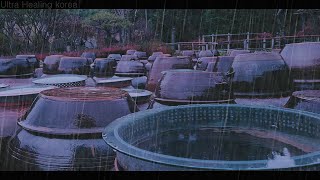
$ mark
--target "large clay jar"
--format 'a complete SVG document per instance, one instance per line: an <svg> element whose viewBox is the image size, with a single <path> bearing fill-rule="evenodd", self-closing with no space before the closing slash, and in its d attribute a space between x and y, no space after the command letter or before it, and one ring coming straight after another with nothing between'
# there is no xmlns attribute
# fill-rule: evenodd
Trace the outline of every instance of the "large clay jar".
<svg viewBox="0 0 320 180"><path fill-rule="evenodd" d="M299 91L293 92L289 100L286 104L285 107L299 110L306 111L307 111L320 114L320 90L302 90L304 91Z"/></svg>
<svg viewBox="0 0 320 180"><path fill-rule="evenodd" d="M193 50L185 50L181 52L182 57L183 56L187 56L191 57L195 56L195 51Z"/></svg>
<svg viewBox="0 0 320 180"><path fill-rule="evenodd" d="M320 89L320 42L308 42L304 43L299 43L287 44L281 52L281 55L289 67L291 72L290 75L294 79L295 89L298 90L316 89Z"/></svg>
<svg viewBox="0 0 320 180"><path fill-rule="evenodd" d="M81 57L86 58L87 58L90 59L88 58L92 59L93 62L96 58L96 54L93 52L83 52L81 56Z"/></svg>
<svg viewBox="0 0 320 180"><path fill-rule="evenodd" d="M135 55L122 55L120 60L123 61L137 60L139 58Z"/></svg>
<svg viewBox="0 0 320 180"><path fill-rule="evenodd" d="M210 57L214 56L213 52L210 50L202 50L204 51L200 51L199 56L199 58L206 57Z"/></svg>
<svg viewBox="0 0 320 180"><path fill-rule="evenodd" d="M206 71L211 72L220 72L225 73L225 74L229 72L233 62L234 58L235 57L229 56L219 56L218 58L217 56L217 61L211 62L208 63Z"/></svg>
<svg viewBox="0 0 320 180"><path fill-rule="evenodd" d="M138 56L136 57L140 60L145 59L147 59L147 55L146 52L138 51L136 51L133 55Z"/></svg>
<svg viewBox="0 0 320 180"><path fill-rule="evenodd" d="M58 170L88 170L101 171L110 170L113 166L115 154L109 147L104 144L101 134L104 127L114 120L137 110L132 98L124 91L116 88L96 87L73 87L71 88L61 88L50 90L42 91L29 110L20 119L18 123L20 127L14 136L9 142L8 149L8 153L11 159L8 161L10 169L15 170L57 171Z"/></svg>
<svg viewBox="0 0 320 180"><path fill-rule="evenodd" d="M96 77L112 77L114 75L116 66L117 66L117 63L115 59L105 58L96 58L93 65L93 75Z"/></svg>
<svg viewBox="0 0 320 180"><path fill-rule="evenodd" d="M146 70L144 64L138 61L119 61L117 66L115 74L116 76L125 77L135 77L144 76L146 72Z"/></svg>
<svg viewBox="0 0 320 180"><path fill-rule="evenodd" d="M60 61L58 69L59 73L66 74L72 74L85 75L89 75L90 71L90 63L92 61L86 58L78 57L62 57Z"/></svg>
<svg viewBox="0 0 320 180"><path fill-rule="evenodd" d="M162 76L161 72L164 71L174 69L193 69L191 59L188 57L180 56L182 57L157 57L155 61L152 66L150 73L149 71L147 86L147 90L154 92L155 89L158 82Z"/></svg>
<svg viewBox="0 0 320 180"><path fill-rule="evenodd" d="M232 64L232 68L234 72L234 76L232 79L232 85L234 89L234 94L237 96L250 96L248 97L257 96L263 96L267 97L280 96L286 96L292 92L292 80L289 76L289 68L279 54L271 53L251 53L249 54L241 54L236 56Z"/></svg>
<svg viewBox="0 0 320 180"><path fill-rule="evenodd" d="M317 114L281 108L262 107L227 104L197 104L191 105L177 106L139 112L118 119L107 126L102 135L106 143L115 150L117 155L116 164L121 170L128 171L209 171L213 170L234 171L270 171L319 171L320 167L319 156L319 144L320 118Z"/></svg>
<svg viewBox="0 0 320 180"><path fill-rule="evenodd" d="M174 105L200 103L202 104L207 103L234 103L233 93L227 79L222 73L218 73L208 72L193 70L171 70L163 72L163 76L159 82L155 94L155 100L160 103L166 105Z"/></svg>
<svg viewBox="0 0 320 180"><path fill-rule="evenodd" d="M135 50L130 49L126 51L126 55L132 55L137 51Z"/></svg>
<svg viewBox="0 0 320 180"><path fill-rule="evenodd" d="M25 108L29 107L41 91L51 89L57 88L56 86L52 86L40 85L30 84L32 85L18 86L9 86L4 88L0 88L0 107L25 107Z"/></svg>
<svg viewBox="0 0 320 180"><path fill-rule="evenodd" d="M46 74L57 74L59 73L58 69L61 58L65 56L62 55L49 55L51 56L47 56L44 60L43 67L43 73Z"/></svg>
<svg viewBox="0 0 320 180"><path fill-rule="evenodd" d="M227 52L227 56L231 56L234 57L240 54L246 54L251 52L248 50L238 50L232 49L234 50L230 50Z"/></svg>
<svg viewBox="0 0 320 180"><path fill-rule="evenodd" d="M116 61L120 61L121 59L121 54L109 54L107 58L110 59L115 59Z"/></svg>
<svg viewBox="0 0 320 180"><path fill-rule="evenodd" d="M199 58L196 64L196 70L200 70L204 71L206 70L208 65L210 62L215 63L216 63L218 58L216 57L201 57L203 58Z"/></svg>
<svg viewBox="0 0 320 180"><path fill-rule="evenodd" d="M153 52L153 53L150 57L149 55L148 61L149 62L145 65L148 72L150 71L153 63L157 57L162 56L163 56L163 53L161 52Z"/></svg>
<svg viewBox="0 0 320 180"><path fill-rule="evenodd" d="M33 68L27 60L26 58L18 59L19 58L5 59L1 59L0 57L0 83L2 87L6 87L10 86L11 87L16 86L33 85L32 81L34 74Z"/></svg>
<svg viewBox="0 0 320 180"><path fill-rule="evenodd" d="M31 77L33 76L33 72L34 70L26 58L18 59L20 58L13 58L11 59L0 59L0 78L22 78Z"/></svg>
<svg viewBox="0 0 320 180"><path fill-rule="evenodd" d="M39 60L37 59L35 55L18 55L15 57L21 59L26 58L30 65L30 67L31 65L33 69L39 68L40 66Z"/></svg>

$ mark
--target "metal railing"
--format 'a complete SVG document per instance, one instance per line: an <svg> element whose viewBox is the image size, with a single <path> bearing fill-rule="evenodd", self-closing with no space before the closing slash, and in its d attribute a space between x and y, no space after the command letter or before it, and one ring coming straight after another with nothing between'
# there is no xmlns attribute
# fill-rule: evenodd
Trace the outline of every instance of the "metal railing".
<svg viewBox="0 0 320 180"><path fill-rule="evenodd" d="M196 42L186 42L166 43L166 45L169 45L175 49L179 51L184 50L207 50L212 49L210 50L216 49L223 50L235 49L258 50L262 50L269 51L273 49L281 49L286 45L284 44L303 42L320 42L320 35L307 35L285 36L280 36L278 35L274 37L271 33L265 33L267 32L259 33L252 33L246 32L248 33L230 34L231 33L224 34L220 34L202 35L202 41ZM211 41L207 41L209 36Z"/></svg>

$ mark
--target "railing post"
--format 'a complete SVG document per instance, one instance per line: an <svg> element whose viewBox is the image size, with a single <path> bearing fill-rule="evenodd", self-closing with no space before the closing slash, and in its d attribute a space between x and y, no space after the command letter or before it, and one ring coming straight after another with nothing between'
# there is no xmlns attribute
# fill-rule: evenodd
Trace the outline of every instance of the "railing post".
<svg viewBox="0 0 320 180"><path fill-rule="evenodd" d="M181 46L179 42L178 44L178 50L180 53L181 50Z"/></svg>
<svg viewBox="0 0 320 180"><path fill-rule="evenodd" d="M251 33L247 32L247 37L246 46L246 50L250 49L249 48L250 34Z"/></svg>
<svg viewBox="0 0 320 180"><path fill-rule="evenodd" d="M227 50L231 49L230 48L230 42L231 36L230 38L230 33L228 33L228 43Z"/></svg>
<svg viewBox="0 0 320 180"><path fill-rule="evenodd" d="M214 48L213 44L214 42L214 34L212 34L211 37L211 42L212 42L211 46L211 50L215 49Z"/></svg>
<svg viewBox="0 0 320 180"><path fill-rule="evenodd" d="M318 43L320 40L318 35L317 40Z"/></svg>
<svg viewBox="0 0 320 180"><path fill-rule="evenodd" d="M281 44L280 39L280 37L278 33L277 34L276 38L277 42L277 47L279 50L281 46L280 42Z"/></svg>
<svg viewBox="0 0 320 180"><path fill-rule="evenodd" d="M214 49L216 49L218 44L217 41L217 37L219 36L215 35L213 36L215 37L214 40L215 45L214 43Z"/></svg>
<svg viewBox="0 0 320 180"><path fill-rule="evenodd" d="M274 49L274 38L272 38L271 43L271 49Z"/></svg>
<svg viewBox="0 0 320 180"><path fill-rule="evenodd" d="M265 51L266 47L266 32L264 32L263 41L263 48Z"/></svg>
<svg viewBox="0 0 320 180"><path fill-rule="evenodd" d="M194 50L194 43L190 44L192 45L192 50Z"/></svg>

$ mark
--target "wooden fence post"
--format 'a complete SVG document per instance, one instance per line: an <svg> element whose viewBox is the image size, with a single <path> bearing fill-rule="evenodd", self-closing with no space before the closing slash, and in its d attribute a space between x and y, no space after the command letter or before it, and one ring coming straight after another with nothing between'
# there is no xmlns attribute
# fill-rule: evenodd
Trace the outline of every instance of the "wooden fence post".
<svg viewBox="0 0 320 180"><path fill-rule="evenodd" d="M247 37L246 46L246 50L250 49L249 48L250 34L251 33L247 32Z"/></svg>
<svg viewBox="0 0 320 180"><path fill-rule="evenodd" d="M230 41L231 37L229 32L227 37L228 39L228 43L227 48L229 51L230 47Z"/></svg>
<svg viewBox="0 0 320 180"><path fill-rule="evenodd" d="M266 47L266 32L264 32L263 41L263 48L265 51Z"/></svg>

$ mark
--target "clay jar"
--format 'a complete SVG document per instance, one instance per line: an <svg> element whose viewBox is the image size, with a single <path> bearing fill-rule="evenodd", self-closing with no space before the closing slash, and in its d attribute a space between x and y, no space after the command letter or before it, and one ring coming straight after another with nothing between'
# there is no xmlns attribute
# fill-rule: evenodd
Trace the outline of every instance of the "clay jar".
<svg viewBox="0 0 320 180"><path fill-rule="evenodd" d="M290 76L294 79L295 89L297 90L320 89L320 42L307 42L305 43L299 43L287 44L281 52L281 55L289 67L291 72Z"/></svg>
<svg viewBox="0 0 320 180"><path fill-rule="evenodd" d="M192 69L192 62L190 58L189 57L181 56L179 57L157 57L154 63L153 64L148 76L147 89L148 90L152 92L156 89L156 86L158 82L162 76L161 72L164 71L174 69Z"/></svg>
<svg viewBox="0 0 320 180"><path fill-rule="evenodd" d="M248 97L257 96L266 96L270 97L277 96L285 96L291 93L292 89L292 80L289 76L289 68L279 54L271 53L263 52L265 53L259 53L241 54L236 56L233 62L231 71L234 71L234 76L232 79L232 85L234 89L234 94L237 96L250 96Z"/></svg>
<svg viewBox="0 0 320 180"><path fill-rule="evenodd" d="M93 75L96 77L112 77L114 75L116 66L117 66L117 63L115 59L107 58L96 58L93 65Z"/></svg>
<svg viewBox="0 0 320 180"><path fill-rule="evenodd" d="M121 54L109 54L107 58L109 59L112 58L110 59L115 59L116 61L120 61L121 59Z"/></svg>
<svg viewBox="0 0 320 180"><path fill-rule="evenodd" d="M201 57L203 58L199 58L196 64L197 65L196 68L198 70L206 71L204 70L206 70L209 63L211 62L215 64L217 61L217 57Z"/></svg>
<svg viewBox="0 0 320 180"><path fill-rule="evenodd" d="M17 78L22 77L22 78L26 77L30 77L33 76L33 72L34 70L27 59L25 58L13 58L11 59L0 59L0 78L12 78L10 77Z"/></svg>
<svg viewBox="0 0 320 180"><path fill-rule="evenodd" d="M39 60L37 59L35 55L18 55L15 57L20 59L22 58L26 58L30 65L30 67L31 65L33 69L39 68L40 66Z"/></svg>
<svg viewBox="0 0 320 180"><path fill-rule="evenodd" d="M138 56L136 57L140 60L145 59L147 59L147 55L146 52L138 51L136 51L133 55Z"/></svg>
<svg viewBox="0 0 320 180"><path fill-rule="evenodd" d="M121 57L121 61L128 61L132 60L136 60L139 58L135 55L122 55Z"/></svg>
<svg viewBox="0 0 320 180"><path fill-rule="evenodd" d="M81 56L81 57L86 58L91 58L93 62L96 58L96 54L93 52L83 52Z"/></svg>
<svg viewBox="0 0 320 180"><path fill-rule="evenodd" d="M43 73L46 74L57 74L59 73L58 69L61 58L65 56L62 55L49 55L51 56L47 56L44 60L43 67Z"/></svg>
<svg viewBox="0 0 320 180"><path fill-rule="evenodd" d="M131 97L126 92L116 88L96 87L73 87L71 88L60 88L53 90L42 91L27 113L20 119L18 123L20 127L9 143L8 152L11 158L10 162L13 170L36 170L40 171L59 170L109 170L112 168L115 154L109 147L104 144L101 135L104 127L114 120L137 110Z"/></svg>
<svg viewBox="0 0 320 180"><path fill-rule="evenodd" d="M137 50L130 49L126 51L126 55L133 55L136 51Z"/></svg>
<svg viewBox="0 0 320 180"><path fill-rule="evenodd" d="M320 90L305 90L303 91L299 91L293 92L289 100L286 104L285 107L299 110L306 111L307 111L320 114Z"/></svg>
<svg viewBox="0 0 320 180"><path fill-rule="evenodd" d="M159 82L155 94L155 100L160 103L166 105L176 105L185 104L202 103L200 104L209 103L234 103L233 94L232 90L226 78L222 73L218 73L208 72L193 70L171 70L163 72L163 76Z"/></svg>
<svg viewBox="0 0 320 180"><path fill-rule="evenodd" d="M146 72L146 70L144 64L138 61L119 61L117 66L115 74L116 76L125 77L135 77L144 76Z"/></svg>
<svg viewBox="0 0 320 180"><path fill-rule="evenodd" d="M217 61L211 62L209 62L207 66L206 71L211 72L221 72L225 73L225 74L229 72L233 62L234 58L235 57L229 56L219 56L218 58L217 56Z"/></svg>
<svg viewBox="0 0 320 180"><path fill-rule="evenodd" d="M89 59L80 57L62 57L60 61L58 69L59 73L66 74L72 74L85 75L89 75L90 71L90 64L91 64Z"/></svg>
<svg viewBox="0 0 320 180"><path fill-rule="evenodd" d="M248 50L238 50L232 49L234 50L229 50L227 53L228 56L230 56L234 57L240 54L247 54L251 52Z"/></svg>

